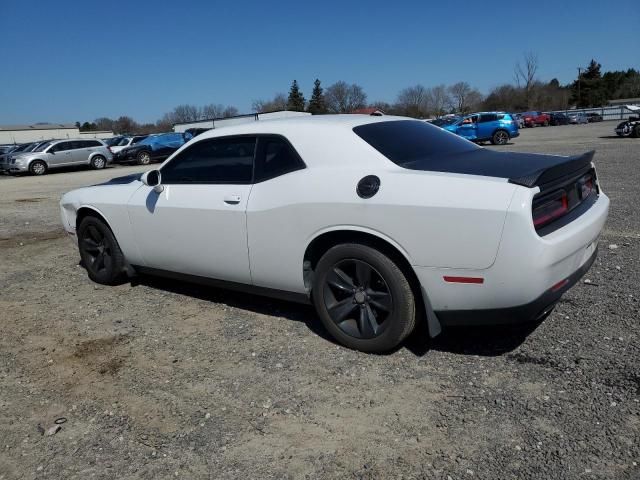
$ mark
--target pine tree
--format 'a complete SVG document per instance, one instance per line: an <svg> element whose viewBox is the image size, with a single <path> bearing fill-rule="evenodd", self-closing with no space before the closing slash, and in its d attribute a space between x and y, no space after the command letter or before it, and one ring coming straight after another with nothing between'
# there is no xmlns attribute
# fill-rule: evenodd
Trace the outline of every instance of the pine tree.
<svg viewBox="0 0 640 480"><path fill-rule="evenodd" d="M308 106L308 112L315 114L323 114L327 112L323 91L320 80L316 79L314 83L314 86L311 99Z"/></svg>
<svg viewBox="0 0 640 480"><path fill-rule="evenodd" d="M287 109L293 111L304 111L306 102L304 96L300 90L298 85L297 80L294 80L290 89L287 105Z"/></svg>

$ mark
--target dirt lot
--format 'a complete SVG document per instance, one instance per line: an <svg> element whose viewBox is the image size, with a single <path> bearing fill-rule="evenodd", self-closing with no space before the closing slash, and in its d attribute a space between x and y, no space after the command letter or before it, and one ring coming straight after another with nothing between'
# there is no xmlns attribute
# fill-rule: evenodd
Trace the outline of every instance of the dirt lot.
<svg viewBox="0 0 640 480"><path fill-rule="evenodd" d="M600 242L600 256L586 277L591 283L579 282L542 325L521 329L451 329L432 342L418 335L393 355L377 356L346 350L328 340L310 307L149 278L111 288L92 284L80 266L78 252L61 231L57 203L62 192L135 171L135 167L51 174L44 177L0 177L0 479L175 478L384 478L489 479L640 478L640 168L640 140L612 138L614 123L529 129L503 150L569 154L595 149L601 183L612 201L610 217ZM41 435L39 428L49 429L60 416L67 420L55 436Z"/></svg>

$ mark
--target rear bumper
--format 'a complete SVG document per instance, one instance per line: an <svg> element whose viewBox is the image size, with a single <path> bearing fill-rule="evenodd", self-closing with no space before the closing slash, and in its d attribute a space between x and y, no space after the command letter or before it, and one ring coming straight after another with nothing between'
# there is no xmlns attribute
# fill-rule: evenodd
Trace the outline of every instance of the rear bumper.
<svg viewBox="0 0 640 480"><path fill-rule="evenodd" d="M598 238L606 220L610 201L602 192L587 211L564 226L544 236L539 236L535 230L531 218L531 202L526 189L520 189L515 195L507 214L505 225L494 263L486 269L441 268L412 266L422 286L428 294L433 310L444 324L479 324L534 320L555 303L588 269L594 261ZM476 279L468 283L457 280L465 278ZM469 248L474 248L474 240L469 240Z"/></svg>
<svg viewBox="0 0 640 480"><path fill-rule="evenodd" d="M549 289L537 298L529 303L513 307L476 310L458 310L434 311L443 326L494 325L516 324L536 321L549 313L564 293L579 281L590 268L597 257L597 247L594 252L582 266L568 277L559 287Z"/></svg>

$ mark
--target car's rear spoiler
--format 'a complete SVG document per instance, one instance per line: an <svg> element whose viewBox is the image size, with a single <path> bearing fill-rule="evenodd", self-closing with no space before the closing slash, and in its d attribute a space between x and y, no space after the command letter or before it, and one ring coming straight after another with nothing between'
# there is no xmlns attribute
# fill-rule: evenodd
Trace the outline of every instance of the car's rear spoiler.
<svg viewBox="0 0 640 480"><path fill-rule="evenodd" d="M588 171L591 167L595 151L590 151L583 154L569 157L556 157L558 161L522 176L509 178L509 182L515 184L531 188L538 185L543 191L551 185L566 178L570 178L578 175L583 172Z"/></svg>

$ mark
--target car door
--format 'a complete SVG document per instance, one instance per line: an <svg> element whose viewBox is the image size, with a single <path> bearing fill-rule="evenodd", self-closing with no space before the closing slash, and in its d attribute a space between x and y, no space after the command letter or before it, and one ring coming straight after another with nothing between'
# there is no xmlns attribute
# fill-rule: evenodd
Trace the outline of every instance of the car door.
<svg viewBox="0 0 640 480"><path fill-rule="evenodd" d="M477 126L477 130L476 134L478 139L489 139L492 137L495 130L497 126L497 121L498 119L497 114L481 114L478 119Z"/></svg>
<svg viewBox="0 0 640 480"><path fill-rule="evenodd" d="M96 140L85 140L81 141L82 147L79 152L78 158L78 162L84 164L88 164L90 156L95 152L99 150L99 148L103 146L102 143Z"/></svg>
<svg viewBox="0 0 640 480"><path fill-rule="evenodd" d="M73 141L63 141L57 143L50 147L47 153L51 154L47 157L47 161L50 167L54 167L68 165L73 163L72 154Z"/></svg>
<svg viewBox="0 0 640 480"><path fill-rule="evenodd" d="M470 140L475 140L477 137L477 127L478 115L474 115L467 117L462 121L458 127L457 131L458 135L459 135Z"/></svg>
<svg viewBox="0 0 640 480"><path fill-rule="evenodd" d="M201 140L183 151L164 166L160 170L162 191L157 193L153 187L141 186L128 201L128 213L139 251L146 267L197 276L249 284L251 280L249 265L246 224L246 207L252 184L256 136L236 136Z"/></svg>

